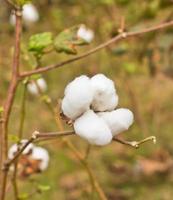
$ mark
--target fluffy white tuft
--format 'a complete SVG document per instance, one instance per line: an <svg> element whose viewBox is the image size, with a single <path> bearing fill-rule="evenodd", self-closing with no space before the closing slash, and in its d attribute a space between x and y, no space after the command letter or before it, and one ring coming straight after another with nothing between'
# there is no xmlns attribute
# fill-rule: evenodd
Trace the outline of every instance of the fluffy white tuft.
<svg viewBox="0 0 173 200"><path fill-rule="evenodd" d="M90 79L86 76L83 75L73 80L72 82L68 84L65 90L65 96L62 101L62 110L65 115L69 118L71 119L75 119L88 110L92 101L93 97L93 93L91 87Z"/></svg>
<svg viewBox="0 0 173 200"><path fill-rule="evenodd" d="M9 149L8 154L8 158L11 159L13 158L18 149L18 145L17 144L13 144ZM33 151L34 146L31 142L22 153L23 154L28 154L32 149ZM20 148L24 146L28 141L29 140L23 139L21 142Z"/></svg>
<svg viewBox="0 0 173 200"><path fill-rule="evenodd" d="M38 21L39 19L39 14L35 6L31 4L27 4L25 5L24 5L22 13L23 15L23 20L25 24L29 23L33 23ZM14 14L11 14L10 17L10 24L14 26L16 22L16 20Z"/></svg>
<svg viewBox="0 0 173 200"><path fill-rule="evenodd" d="M112 135L110 130L104 120L97 116L92 110L88 110L80 117L74 122L74 129L76 133L76 134L85 139L91 144L98 145L103 146L101 145L106 145L110 143L112 139Z"/></svg>
<svg viewBox="0 0 173 200"><path fill-rule="evenodd" d="M97 114L107 123L107 124L111 130L113 136L114 136L126 130L132 125L134 118L133 114L129 109L121 108L116 110L115 110L111 112L102 112Z"/></svg>
<svg viewBox="0 0 173 200"><path fill-rule="evenodd" d="M116 93L115 87L113 81L107 78L105 75L101 74L97 74L91 78L91 83L94 94L94 98L92 102L92 107L94 111L110 111L114 110L118 103L118 96Z"/></svg>
<svg viewBox="0 0 173 200"><path fill-rule="evenodd" d="M93 30L89 29L84 25L81 25L79 29L78 30L77 35L78 37L83 39L84 40L89 43L94 39L94 34Z"/></svg>
<svg viewBox="0 0 173 200"><path fill-rule="evenodd" d="M36 80L36 84L35 82L32 82L28 83L27 88L30 93L34 95L38 95L39 93L39 91L38 86L42 92L45 92L47 89L47 84L45 80L46 79L40 78Z"/></svg>
<svg viewBox="0 0 173 200"><path fill-rule="evenodd" d="M42 161L40 162L40 166L39 166L41 171L45 170L46 169L47 169L49 162L49 156L48 152L45 148L39 147L34 147L32 153L31 158L32 156L32 159L38 160Z"/></svg>

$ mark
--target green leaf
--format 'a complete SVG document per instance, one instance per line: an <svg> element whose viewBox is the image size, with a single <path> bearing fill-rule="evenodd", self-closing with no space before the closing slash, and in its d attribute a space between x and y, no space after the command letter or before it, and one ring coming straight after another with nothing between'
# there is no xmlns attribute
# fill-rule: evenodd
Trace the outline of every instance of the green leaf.
<svg viewBox="0 0 173 200"><path fill-rule="evenodd" d="M45 33L41 33L33 35L30 37L28 45L28 49L29 51L34 53L36 55L40 55L44 54L44 50L49 47L53 44L53 37L51 32L43 32Z"/></svg>
<svg viewBox="0 0 173 200"><path fill-rule="evenodd" d="M48 185L40 185L42 184L38 185L38 189L40 192L44 192L50 190L51 187Z"/></svg>
<svg viewBox="0 0 173 200"><path fill-rule="evenodd" d="M77 54L76 46L87 45L88 43L84 40L78 37L77 36L77 32L80 26L80 25L69 28L63 31L57 35L54 41L54 44L56 51L60 53L63 52L67 54Z"/></svg>

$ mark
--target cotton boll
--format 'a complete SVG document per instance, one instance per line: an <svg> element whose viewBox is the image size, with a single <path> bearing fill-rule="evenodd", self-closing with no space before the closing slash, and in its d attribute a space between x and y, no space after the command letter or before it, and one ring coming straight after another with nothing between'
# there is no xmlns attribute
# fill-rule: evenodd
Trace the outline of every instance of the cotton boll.
<svg viewBox="0 0 173 200"><path fill-rule="evenodd" d="M110 143L112 139L112 135L110 130L104 121L104 120L97 116L92 110L88 110L80 117L74 122L74 129L76 134L85 139L91 144L98 145L103 146L101 145L106 145Z"/></svg>
<svg viewBox="0 0 173 200"><path fill-rule="evenodd" d="M23 12L22 10L23 20L25 24L29 23L33 23L38 21L39 19L39 14L35 6L31 4L27 4L23 6ZM15 15L13 14L11 14L10 18L9 22L10 20L10 24L14 26L16 22Z"/></svg>
<svg viewBox="0 0 173 200"><path fill-rule="evenodd" d="M94 97L92 103L92 107L94 111L110 111L114 110L118 103L118 96L116 93L115 87L113 81L107 78L105 75L101 74L97 74L91 78L91 83L94 94Z"/></svg>
<svg viewBox="0 0 173 200"><path fill-rule="evenodd" d="M89 109L91 103L93 98L93 92L91 86L90 79L86 76L83 75L75 79L70 83L67 86L65 90L65 96L62 101L62 105L61 107L64 114L65 115L69 118L74 120L75 119L85 112L85 111Z"/></svg>
<svg viewBox="0 0 173 200"><path fill-rule="evenodd" d="M40 88L43 92L47 90L47 84L45 80L46 79L40 78L38 79L37 80L37 84L38 84Z"/></svg>
<svg viewBox="0 0 173 200"><path fill-rule="evenodd" d="M79 29L78 28L77 36L82 39L89 43L93 40L94 36L94 32L90 29L86 28L86 26L85 25L81 25Z"/></svg>
<svg viewBox="0 0 173 200"><path fill-rule="evenodd" d="M8 153L8 157L9 159L13 159L14 156L18 149L18 145L17 144L13 144L9 149ZM34 146L31 142L25 149L22 153L23 154L27 154L31 151L33 151L31 150L35 147ZM29 140L25 140L25 139L21 141L21 143L20 148L24 146L28 141Z"/></svg>
<svg viewBox="0 0 173 200"><path fill-rule="evenodd" d="M39 20L39 15L37 10L35 6L31 4L26 4L25 6L24 4L23 11L23 17L25 21L31 22L35 22Z"/></svg>
<svg viewBox="0 0 173 200"><path fill-rule="evenodd" d="M28 82L27 88L30 93L34 95L38 95L39 93L39 89L43 92L45 92L47 89L47 85L46 81L42 78L40 78L35 81L36 82L33 81L29 83Z"/></svg>
<svg viewBox="0 0 173 200"><path fill-rule="evenodd" d="M108 126L111 130L113 136L114 136L128 129L132 124L134 120L134 118L133 114L129 109L122 108L115 110L111 112L102 112L97 114L106 122Z"/></svg>
<svg viewBox="0 0 173 200"><path fill-rule="evenodd" d="M41 147L34 147L32 153L31 158L35 160L40 160L40 165L39 167L41 171L45 171L43 170L47 169L49 162L49 155L47 150Z"/></svg>

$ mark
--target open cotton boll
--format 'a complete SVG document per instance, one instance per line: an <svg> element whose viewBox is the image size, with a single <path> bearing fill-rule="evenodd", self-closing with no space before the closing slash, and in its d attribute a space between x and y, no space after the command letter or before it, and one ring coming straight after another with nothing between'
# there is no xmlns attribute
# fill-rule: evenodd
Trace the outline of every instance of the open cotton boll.
<svg viewBox="0 0 173 200"><path fill-rule="evenodd" d="M110 111L114 110L118 103L118 96L116 93L115 87L113 81L107 78L105 75L101 74L97 74L91 78L91 83L94 94L93 100L92 103L92 107L94 111Z"/></svg>
<svg viewBox="0 0 173 200"><path fill-rule="evenodd" d="M13 144L9 149L8 153L8 157L9 159L13 159L14 156L18 149L18 145L17 144ZM33 150L34 146L31 142L25 149L22 153L23 154L28 154L29 153ZM21 140L21 143L20 148L24 146L28 141L29 140L23 139L25 140Z"/></svg>
<svg viewBox="0 0 173 200"><path fill-rule="evenodd" d="M85 25L81 25L77 32L77 36L82 39L89 43L94 39L94 34L93 30L86 28L86 26Z"/></svg>
<svg viewBox="0 0 173 200"><path fill-rule="evenodd" d="M47 169L49 162L49 155L47 150L41 147L34 147L32 153L31 158L35 160L39 160L40 161L40 165L39 167L41 171L45 171L43 170Z"/></svg>
<svg viewBox="0 0 173 200"><path fill-rule="evenodd" d="M97 116L92 110L88 110L80 117L74 122L74 129L76 134L85 139L91 144L98 145L103 146L101 145L106 145L110 143L112 139L112 135L110 130L104 120Z"/></svg>
<svg viewBox="0 0 173 200"><path fill-rule="evenodd" d="M133 114L129 109L121 108L116 110L115 110L111 112L102 112L97 114L107 123L107 124L111 130L113 136L114 136L128 129L132 124L134 120L134 118Z"/></svg>
<svg viewBox="0 0 173 200"><path fill-rule="evenodd" d="M25 24L29 23L33 23L38 21L39 19L39 14L35 6L31 4L27 4L23 6L23 12L22 10L23 20ZM16 21L15 16L14 14L11 14L10 19L10 23L11 25L15 25Z"/></svg>
<svg viewBox="0 0 173 200"><path fill-rule="evenodd" d="M39 89L43 92L45 92L47 89L47 85L46 81L42 78L40 78L35 81L36 82L33 81L29 83L28 82L27 88L30 93L34 95L38 95L39 93Z"/></svg>
<svg viewBox="0 0 173 200"><path fill-rule="evenodd" d="M70 83L67 86L65 90L65 97L63 98L61 107L64 114L66 116L69 118L74 120L75 119L85 112L85 111L89 109L91 103L93 98L93 94L90 82L90 79L86 76L83 75L75 79Z"/></svg>

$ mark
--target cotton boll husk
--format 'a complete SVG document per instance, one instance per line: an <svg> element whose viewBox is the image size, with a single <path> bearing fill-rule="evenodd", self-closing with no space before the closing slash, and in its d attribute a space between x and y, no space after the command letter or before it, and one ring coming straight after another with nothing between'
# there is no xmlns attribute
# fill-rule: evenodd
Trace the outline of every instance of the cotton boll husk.
<svg viewBox="0 0 173 200"><path fill-rule="evenodd" d="M39 19L39 14L35 6L31 4L27 4L23 6L22 17L23 15L23 20L26 25L29 23L33 23L38 21ZM10 24L14 26L16 22L15 16L16 15L12 14L10 16L9 22L10 20Z"/></svg>
<svg viewBox="0 0 173 200"><path fill-rule="evenodd" d="M48 152L45 148L39 147L34 147L32 153L31 158L36 160L40 160L41 162L40 161L40 165L39 167L42 172L44 170L47 169L49 162L49 156Z"/></svg>
<svg viewBox="0 0 173 200"><path fill-rule="evenodd" d="M76 134L85 139L91 144L97 145L101 146L106 145L110 143L112 139L112 135L110 130L107 125L102 118L98 117L92 110L88 110L80 117L74 122L74 129Z"/></svg>
<svg viewBox="0 0 173 200"><path fill-rule="evenodd" d="M70 83L67 86L65 90L65 97L63 98L61 107L64 114L65 115L69 118L74 120L75 119L81 115L87 110L88 110L92 101L93 97L93 92L91 86L90 79L86 76L83 75L75 79Z"/></svg>
<svg viewBox="0 0 173 200"><path fill-rule="evenodd" d="M134 120L134 118L133 113L128 109L122 108L109 112L104 112L98 113L98 117L99 115L107 124L111 131L113 136L114 136L128 129L132 124Z"/></svg>
<svg viewBox="0 0 173 200"><path fill-rule="evenodd" d="M39 93L39 89L37 88L39 87L42 92L45 92L47 89L47 85L46 81L42 78L40 78L36 80L36 83L32 82L28 83L27 87L29 92L34 95L38 95ZM36 85L38 84L38 86Z"/></svg>
<svg viewBox="0 0 173 200"><path fill-rule="evenodd" d="M94 97L92 103L92 107L94 111L110 111L114 110L118 103L118 96L115 89L114 82L106 77L105 75L101 74L97 74L91 78L91 83L94 94Z"/></svg>
<svg viewBox="0 0 173 200"><path fill-rule="evenodd" d="M18 149L18 145L17 144L13 144L9 149L8 154L8 158L11 159L13 158L15 153L16 153ZM34 146L31 142L25 149L22 153L23 154L28 154L34 147ZM24 146L28 141L29 140L24 140L26 139L22 140L21 139L21 143L20 148Z"/></svg>
<svg viewBox="0 0 173 200"><path fill-rule="evenodd" d="M90 43L93 39L94 38L94 34L93 30L86 28L86 26L85 25L81 25L77 32L77 36L80 38L81 38L87 42Z"/></svg>

